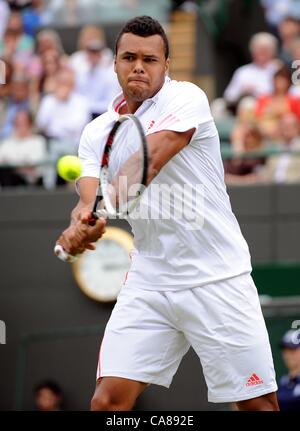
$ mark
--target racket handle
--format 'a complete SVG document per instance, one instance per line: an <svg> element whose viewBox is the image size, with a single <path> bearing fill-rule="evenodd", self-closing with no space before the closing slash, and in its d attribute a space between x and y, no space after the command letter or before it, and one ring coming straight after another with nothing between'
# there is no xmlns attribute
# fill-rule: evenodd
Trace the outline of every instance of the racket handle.
<svg viewBox="0 0 300 431"><path fill-rule="evenodd" d="M107 212L104 210L97 210L92 213L92 217L88 220L88 224L91 226L94 226L96 224L96 220L102 217L106 218L107 216Z"/></svg>
<svg viewBox="0 0 300 431"><path fill-rule="evenodd" d="M55 244L54 251L55 255L61 260L65 262L70 262L70 263L74 262L77 258L77 256L74 256L65 251L63 247L61 245L57 244L56 246Z"/></svg>
<svg viewBox="0 0 300 431"><path fill-rule="evenodd" d="M94 226L96 222L96 217L95 219L94 214L93 212L93 217L92 217L88 220L88 224L91 226Z"/></svg>
<svg viewBox="0 0 300 431"><path fill-rule="evenodd" d="M107 210L103 209L99 209L99 210L93 212L93 220L96 220L100 218L106 218L108 217L108 213Z"/></svg>

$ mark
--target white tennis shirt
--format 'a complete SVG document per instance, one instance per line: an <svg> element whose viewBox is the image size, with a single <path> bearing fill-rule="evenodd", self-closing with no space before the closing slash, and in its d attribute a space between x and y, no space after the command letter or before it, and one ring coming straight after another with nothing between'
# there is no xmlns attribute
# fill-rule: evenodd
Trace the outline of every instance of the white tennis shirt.
<svg viewBox="0 0 300 431"><path fill-rule="evenodd" d="M143 289L168 290L192 288L236 276L251 271L250 256L248 246L242 235L237 221L232 211L224 180L224 174L218 134L210 110L206 95L200 88L190 82L179 82L166 78L165 84L155 96L144 101L135 113L143 125L145 133L149 134L163 130L182 132L195 128L196 130L189 144L168 162L150 184L143 195L139 207L129 220L134 236L134 249L132 255L132 264L126 280L126 285L138 286ZM79 156L83 163L83 176L99 177L99 168L106 139L113 124L118 118L116 110L122 99L122 95L118 95L111 104L107 112L88 124L83 132L79 148Z"/></svg>

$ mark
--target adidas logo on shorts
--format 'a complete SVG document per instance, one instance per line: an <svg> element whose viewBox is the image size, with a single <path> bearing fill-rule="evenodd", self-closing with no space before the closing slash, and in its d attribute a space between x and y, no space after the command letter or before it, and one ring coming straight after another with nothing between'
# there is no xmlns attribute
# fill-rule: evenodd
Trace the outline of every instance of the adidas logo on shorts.
<svg viewBox="0 0 300 431"><path fill-rule="evenodd" d="M246 384L247 387L251 386L260 385L258 384L263 384L263 380L261 380L254 372L248 380Z"/></svg>

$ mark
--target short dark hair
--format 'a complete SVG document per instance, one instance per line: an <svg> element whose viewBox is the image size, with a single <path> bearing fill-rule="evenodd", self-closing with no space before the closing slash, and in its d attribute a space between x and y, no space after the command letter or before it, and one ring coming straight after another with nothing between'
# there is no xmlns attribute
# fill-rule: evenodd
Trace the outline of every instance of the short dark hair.
<svg viewBox="0 0 300 431"><path fill-rule="evenodd" d="M44 389L48 389L52 392L57 396L59 397L62 396L62 391L61 387L57 383L53 381L48 380L40 383L34 387L34 393L37 394L40 390Z"/></svg>
<svg viewBox="0 0 300 431"><path fill-rule="evenodd" d="M299 19L296 17L292 15L288 15L284 17L281 22L292 22L299 25L300 23Z"/></svg>
<svg viewBox="0 0 300 431"><path fill-rule="evenodd" d="M168 39L164 30L160 23L156 20L148 16L138 16L128 21L118 34L115 45L115 54L117 54L119 42L123 34L127 33L131 33L138 36L145 37L156 35L156 34L161 36L163 40L164 46L165 56L166 60L169 56L169 44Z"/></svg>

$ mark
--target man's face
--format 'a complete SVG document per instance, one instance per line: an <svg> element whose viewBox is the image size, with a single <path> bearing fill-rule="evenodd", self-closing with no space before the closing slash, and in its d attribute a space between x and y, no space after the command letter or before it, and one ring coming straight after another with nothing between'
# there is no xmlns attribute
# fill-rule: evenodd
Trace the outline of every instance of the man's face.
<svg viewBox="0 0 300 431"><path fill-rule="evenodd" d="M38 391L38 392L36 396L36 405L39 411L53 411L58 409L59 407L60 401L60 397L54 393L53 392L53 391L48 388L43 388Z"/></svg>
<svg viewBox="0 0 300 431"><path fill-rule="evenodd" d="M26 130L24 131L30 130L31 126L31 122L29 117L26 111L18 111L15 117L14 124L16 129L22 132L22 131Z"/></svg>
<svg viewBox="0 0 300 431"><path fill-rule="evenodd" d="M142 102L147 99L153 97L160 89L164 85L165 76L168 70L169 60L165 58L165 53L163 40L160 35L155 35L147 37L142 37L129 33L124 33L119 41L118 50L115 60L115 70L117 74L120 85L126 98L134 102Z"/></svg>
<svg viewBox="0 0 300 431"><path fill-rule="evenodd" d="M7 31L12 34L17 35L21 34L23 30L22 18L20 14L17 12L13 12L10 16L9 21L7 27Z"/></svg>
<svg viewBox="0 0 300 431"><path fill-rule="evenodd" d="M29 95L29 86L27 82L19 81L13 81L11 89L12 94L13 98L16 102L22 102L27 100Z"/></svg>
<svg viewBox="0 0 300 431"><path fill-rule="evenodd" d="M279 26L279 32L281 40L285 41L289 41L298 37L300 31L300 27L299 23L295 20L291 19L284 19Z"/></svg>
<svg viewBox="0 0 300 431"><path fill-rule="evenodd" d="M99 51L87 50L87 55L88 61L92 67L93 67L97 66L101 59L101 56L102 54L100 50Z"/></svg>
<svg viewBox="0 0 300 431"><path fill-rule="evenodd" d="M72 72L68 70L64 70L59 72L57 76L57 82L55 91L55 95L59 100L64 101L68 100L72 93L75 85L73 72Z"/></svg>
<svg viewBox="0 0 300 431"><path fill-rule="evenodd" d="M279 127L281 134L281 135L285 141L289 141L299 136L300 131L299 122L299 121L296 115L292 113L285 113L281 118L279 123ZM300 349L298 349L299 351L300 353Z"/></svg>
<svg viewBox="0 0 300 431"><path fill-rule="evenodd" d="M257 64L262 66L266 64L274 58L274 50L271 45L261 43L257 43L253 48L252 51L252 55L253 61Z"/></svg>
<svg viewBox="0 0 300 431"><path fill-rule="evenodd" d="M292 372L300 369L300 348L291 349L287 348L284 348L282 352L284 361L288 369Z"/></svg>

